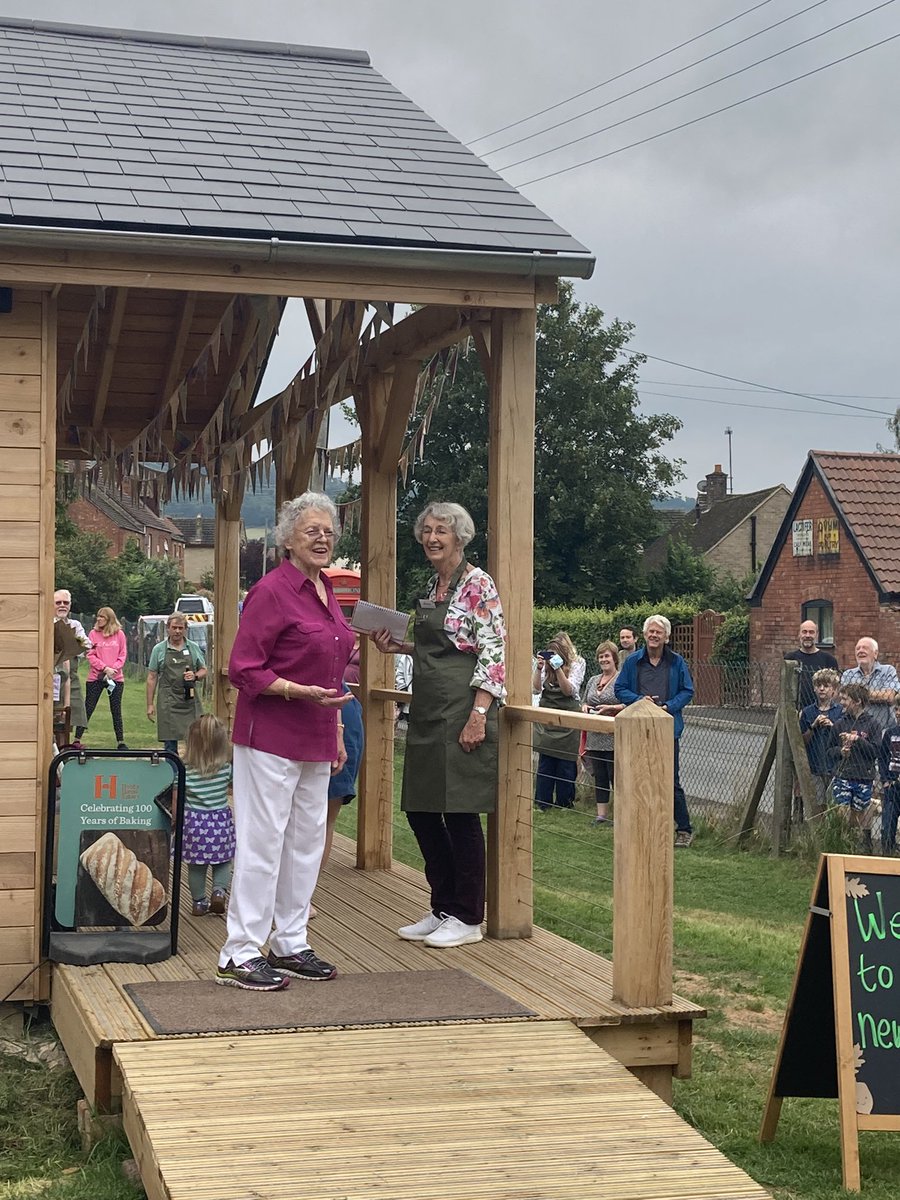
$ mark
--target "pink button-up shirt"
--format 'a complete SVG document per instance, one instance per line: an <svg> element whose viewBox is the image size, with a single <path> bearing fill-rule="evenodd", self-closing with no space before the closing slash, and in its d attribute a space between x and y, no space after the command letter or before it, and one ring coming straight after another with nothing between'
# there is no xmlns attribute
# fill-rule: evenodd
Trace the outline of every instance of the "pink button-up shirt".
<svg viewBox="0 0 900 1200"><path fill-rule="evenodd" d="M342 692L342 677L354 645L354 636L340 610L328 577L322 576L327 594L327 606L322 603L311 580L286 560L251 588L246 598L229 663L229 680L239 690L232 742L296 761L335 761L337 754L337 711L304 699L286 700L281 694L262 695L263 690L278 678L305 685L314 685Z"/></svg>

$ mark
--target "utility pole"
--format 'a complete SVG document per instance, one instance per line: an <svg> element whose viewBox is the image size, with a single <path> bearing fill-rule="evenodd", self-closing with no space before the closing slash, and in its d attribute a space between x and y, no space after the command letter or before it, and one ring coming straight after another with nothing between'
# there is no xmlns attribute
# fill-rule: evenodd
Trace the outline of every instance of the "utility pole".
<svg viewBox="0 0 900 1200"><path fill-rule="evenodd" d="M732 438L733 430L729 425L724 431L728 439L728 451L729 475L728 493L733 495L732 449Z"/></svg>

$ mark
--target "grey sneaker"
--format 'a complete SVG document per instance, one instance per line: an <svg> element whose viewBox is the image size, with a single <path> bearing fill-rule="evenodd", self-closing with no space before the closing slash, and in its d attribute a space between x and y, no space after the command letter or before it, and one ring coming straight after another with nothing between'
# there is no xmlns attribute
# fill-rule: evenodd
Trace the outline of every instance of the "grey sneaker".
<svg viewBox="0 0 900 1200"><path fill-rule="evenodd" d="M267 957L267 965L277 973L308 981L326 981L334 978L337 973L337 967L318 958L312 949L307 949L296 955L278 956L270 951Z"/></svg>
<svg viewBox="0 0 900 1200"><path fill-rule="evenodd" d="M693 837L693 833L685 830L676 831L674 843L675 848L688 848L692 845Z"/></svg>
<svg viewBox="0 0 900 1200"><path fill-rule="evenodd" d="M288 986L289 981L284 975L272 969L263 957L259 956L240 964L235 964L231 959L225 967L218 967L215 980L218 984L240 988L245 990L272 991L280 990Z"/></svg>

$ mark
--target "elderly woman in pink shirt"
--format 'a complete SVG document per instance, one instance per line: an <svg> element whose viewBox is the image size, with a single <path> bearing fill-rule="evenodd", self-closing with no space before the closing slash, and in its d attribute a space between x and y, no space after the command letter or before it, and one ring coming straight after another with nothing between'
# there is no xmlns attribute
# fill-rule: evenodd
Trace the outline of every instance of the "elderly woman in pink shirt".
<svg viewBox="0 0 900 1200"><path fill-rule="evenodd" d="M234 724L234 811L237 845L225 943L219 958L216 982L249 990L270 991L286 987L290 978L318 981L334 978L337 969L317 957L306 940L310 906L324 847L329 777L346 762L339 711L352 697L343 691L342 678L354 646L354 635L343 616L324 570L330 563L337 534L337 510L327 495L308 492L281 506L275 532L276 544L284 550L284 561L248 591L229 664L229 679L239 691ZM262 946L269 941L268 956L262 957Z"/></svg>
<svg viewBox="0 0 900 1200"><path fill-rule="evenodd" d="M125 635L113 609L107 606L98 609L94 627L88 635L91 646L86 655L90 668L85 689L85 706L87 719L89 723L103 690L107 690L114 731L119 751L128 749L124 739L122 712L122 697L124 689L123 667L127 656L127 647Z"/></svg>

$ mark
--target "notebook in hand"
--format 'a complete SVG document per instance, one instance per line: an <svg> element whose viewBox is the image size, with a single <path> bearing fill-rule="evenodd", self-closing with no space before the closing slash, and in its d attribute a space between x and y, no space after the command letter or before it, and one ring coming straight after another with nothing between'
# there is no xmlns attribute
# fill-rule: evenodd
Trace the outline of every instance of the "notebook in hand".
<svg viewBox="0 0 900 1200"><path fill-rule="evenodd" d="M350 624L354 630L364 633L376 632L386 628L394 641L400 643L406 640L406 633L410 618L408 613L380 606L364 601L360 601L356 604Z"/></svg>

